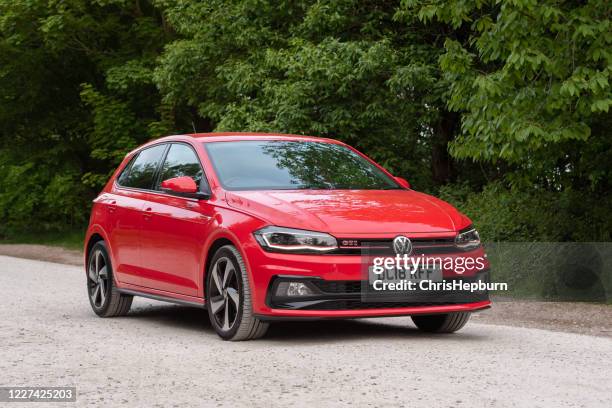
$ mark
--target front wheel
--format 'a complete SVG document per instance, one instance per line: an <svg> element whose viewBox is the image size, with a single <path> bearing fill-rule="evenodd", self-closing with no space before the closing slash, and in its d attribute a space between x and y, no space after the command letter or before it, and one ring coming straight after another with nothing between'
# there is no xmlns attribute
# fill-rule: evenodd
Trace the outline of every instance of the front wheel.
<svg viewBox="0 0 612 408"><path fill-rule="evenodd" d="M214 255L207 273L206 288L207 309L211 323L218 335L225 340L237 341L254 339L262 337L267 331L269 324L262 321L253 315L251 296L247 271L243 260L237 249L231 245L227 245L220 248Z"/></svg>
<svg viewBox="0 0 612 408"><path fill-rule="evenodd" d="M470 313L462 312L456 312L456 313L429 315L420 315L412 316L412 319L415 325L422 331L434 333L453 333L463 328L470 318Z"/></svg>

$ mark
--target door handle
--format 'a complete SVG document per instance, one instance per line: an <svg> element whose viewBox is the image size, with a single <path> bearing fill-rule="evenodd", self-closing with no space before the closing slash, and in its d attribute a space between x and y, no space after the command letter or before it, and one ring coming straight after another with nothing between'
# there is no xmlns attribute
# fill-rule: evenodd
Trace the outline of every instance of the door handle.
<svg viewBox="0 0 612 408"><path fill-rule="evenodd" d="M113 200L108 203L107 209L109 213L114 213L116 209L116 200Z"/></svg>
<svg viewBox="0 0 612 408"><path fill-rule="evenodd" d="M150 220L152 216L152 209L151 207L147 207L143 212L143 216L145 220Z"/></svg>

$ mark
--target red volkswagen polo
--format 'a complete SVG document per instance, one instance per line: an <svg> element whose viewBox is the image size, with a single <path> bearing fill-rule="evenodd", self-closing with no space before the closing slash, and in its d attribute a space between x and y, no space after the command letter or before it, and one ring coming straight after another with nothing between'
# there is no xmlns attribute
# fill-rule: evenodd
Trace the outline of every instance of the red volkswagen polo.
<svg viewBox="0 0 612 408"><path fill-rule="evenodd" d="M445 202L411 189L405 180L392 175L364 155L337 140L273 134L216 133L165 137L146 144L130 152L94 202L85 243L85 261L89 301L95 313L103 318L128 314L134 295L206 308L213 327L222 339L243 340L263 337L271 321L282 319L350 318L410 315L418 328L433 332L453 332L464 326L472 312L491 305L486 290L457 296L461 289L449 291L429 290L421 284L436 274L438 282L486 281L488 266L479 238L469 219ZM446 259L469 256L485 259L480 268L444 266L415 268L408 278L423 290L383 290L370 296L375 290L394 288L403 279L388 269L373 278L389 279L382 285L373 281L369 261L375 255L426 257L444 255Z"/></svg>

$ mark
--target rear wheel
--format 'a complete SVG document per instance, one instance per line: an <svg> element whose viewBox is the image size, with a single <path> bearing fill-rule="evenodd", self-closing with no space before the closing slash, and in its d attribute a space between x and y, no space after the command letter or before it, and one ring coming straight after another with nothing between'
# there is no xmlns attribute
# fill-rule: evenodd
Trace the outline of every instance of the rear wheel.
<svg viewBox="0 0 612 408"><path fill-rule="evenodd" d="M455 332L463 328L470 318L470 313L460 312L455 313L430 315L420 315L412 316L412 320L419 329L426 332L439 333L450 333Z"/></svg>
<svg viewBox="0 0 612 408"><path fill-rule="evenodd" d="M253 315L250 290L247 272L243 259L235 247L231 245L227 245L220 248L213 257L207 274L206 289L207 308L211 324L219 336L225 340L237 341L254 339L262 337L267 331L269 324L262 321Z"/></svg>
<svg viewBox="0 0 612 408"><path fill-rule="evenodd" d="M132 303L133 297L128 295L124 295L119 292L114 282L112 265L108 253L106 245L103 241L98 241L91 249L89 253L87 267L87 283L88 295L91 307L96 314L101 317L105 317L122 316L128 313Z"/></svg>

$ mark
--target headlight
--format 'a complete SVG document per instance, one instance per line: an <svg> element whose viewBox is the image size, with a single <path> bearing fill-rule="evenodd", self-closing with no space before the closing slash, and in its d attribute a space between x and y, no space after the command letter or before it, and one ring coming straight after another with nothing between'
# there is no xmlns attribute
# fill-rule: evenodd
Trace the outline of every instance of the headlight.
<svg viewBox="0 0 612 408"><path fill-rule="evenodd" d="M478 232L471 226L462 231L456 236L455 241L456 246L464 250L468 250L476 248L480 245L480 238Z"/></svg>
<svg viewBox="0 0 612 408"><path fill-rule="evenodd" d="M254 232L254 235L259 244L266 250L276 252L307 253L318 253L330 251L337 248L337 242L335 238L329 234L317 232L287 228L273 226L269 226Z"/></svg>

